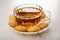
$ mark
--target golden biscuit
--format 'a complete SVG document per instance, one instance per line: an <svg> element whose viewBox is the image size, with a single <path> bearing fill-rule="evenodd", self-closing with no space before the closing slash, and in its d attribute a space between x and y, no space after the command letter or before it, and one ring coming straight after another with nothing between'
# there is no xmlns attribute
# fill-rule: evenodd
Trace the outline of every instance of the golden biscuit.
<svg viewBox="0 0 60 40"><path fill-rule="evenodd" d="M8 23L10 25L8 26L14 27L18 25L18 23L14 21L12 21Z"/></svg>
<svg viewBox="0 0 60 40"><path fill-rule="evenodd" d="M22 26L23 24L24 26L29 27L33 26L33 23L26 23L22 22Z"/></svg>
<svg viewBox="0 0 60 40"><path fill-rule="evenodd" d="M27 30L28 29L24 26L17 26L16 25L15 30L23 32L26 32Z"/></svg>
<svg viewBox="0 0 60 40"><path fill-rule="evenodd" d="M47 16L43 13L43 15L39 18L43 19Z"/></svg>
<svg viewBox="0 0 60 40"><path fill-rule="evenodd" d="M42 23L38 26L41 28L44 28L48 26L48 23Z"/></svg>
<svg viewBox="0 0 60 40"><path fill-rule="evenodd" d="M30 27L28 28L28 32L35 32L40 30L40 28L36 26L32 27Z"/></svg>
<svg viewBox="0 0 60 40"><path fill-rule="evenodd" d="M16 21L16 17L13 15L9 15L9 21Z"/></svg>

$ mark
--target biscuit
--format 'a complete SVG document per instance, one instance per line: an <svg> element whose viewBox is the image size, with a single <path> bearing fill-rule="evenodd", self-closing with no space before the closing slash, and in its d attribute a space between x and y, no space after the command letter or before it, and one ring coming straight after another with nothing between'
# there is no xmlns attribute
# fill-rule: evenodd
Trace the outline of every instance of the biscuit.
<svg viewBox="0 0 60 40"><path fill-rule="evenodd" d="M13 15L9 15L9 21L16 21L16 17Z"/></svg>
<svg viewBox="0 0 60 40"><path fill-rule="evenodd" d="M30 27L28 28L28 32L35 32L40 30L40 28L36 26L32 27Z"/></svg>
<svg viewBox="0 0 60 40"><path fill-rule="evenodd" d="M48 23L41 23L39 26L41 29L47 27L48 25Z"/></svg>
<svg viewBox="0 0 60 40"><path fill-rule="evenodd" d="M23 32L26 32L27 30L28 29L24 26L17 26L16 25L15 30Z"/></svg>
<svg viewBox="0 0 60 40"><path fill-rule="evenodd" d="M10 21L12 22L8 22L9 26L14 27L18 25L18 23L14 21Z"/></svg>
<svg viewBox="0 0 60 40"><path fill-rule="evenodd" d="M41 17L39 18L43 19L47 16L43 13Z"/></svg>

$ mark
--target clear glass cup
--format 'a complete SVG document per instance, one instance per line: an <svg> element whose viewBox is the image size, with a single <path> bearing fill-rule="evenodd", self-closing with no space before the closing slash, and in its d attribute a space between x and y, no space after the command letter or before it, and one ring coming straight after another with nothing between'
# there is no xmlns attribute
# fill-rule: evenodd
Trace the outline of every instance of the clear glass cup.
<svg viewBox="0 0 60 40"><path fill-rule="evenodd" d="M16 16L18 23L23 26L31 26L35 25L39 23L41 19L40 18L42 14L43 16L43 11L42 7L38 6L40 5L32 4L25 4L21 5L18 5L18 6L14 8L14 16Z"/></svg>

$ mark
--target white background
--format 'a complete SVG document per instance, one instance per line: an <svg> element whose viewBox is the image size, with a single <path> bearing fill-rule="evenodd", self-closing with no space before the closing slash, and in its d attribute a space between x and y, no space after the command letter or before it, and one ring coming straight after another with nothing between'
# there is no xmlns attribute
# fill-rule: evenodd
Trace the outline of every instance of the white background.
<svg viewBox="0 0 60 40"><path fill-rule="evenodd" d="M60 40L60 1L58 0L0 0L0 40ZM13 31L12 30L8 25L8 18L9 14L12 14L13 10L13 8L18 5L20 4L39 4L41 6L43 6L41 7L45 10L47 10L51 11L52 15L51 13L51 21L50 26L49 24L50 29L40 34L28 36L29 35L22 35L18 34Z"/></svg>

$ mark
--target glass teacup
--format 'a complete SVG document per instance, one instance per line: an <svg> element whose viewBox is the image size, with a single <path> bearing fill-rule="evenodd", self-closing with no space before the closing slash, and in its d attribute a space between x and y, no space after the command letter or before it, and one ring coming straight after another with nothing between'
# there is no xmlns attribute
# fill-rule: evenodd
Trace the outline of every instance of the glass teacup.
<svg viewBox="0 0 60 40"><path fill-rule="evenodd" d="M24 26L33 26L38 24L39 22L40 24L41 18L41 17L44 13L42 7L38 6L40 5L28 4L22 4L24 5L20 5L15 8L14 9L14 17L15 15L17 19L17 23L18 21L19 25Z"/></svg>

